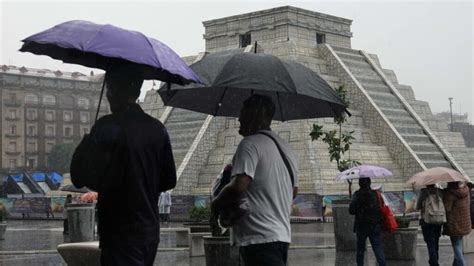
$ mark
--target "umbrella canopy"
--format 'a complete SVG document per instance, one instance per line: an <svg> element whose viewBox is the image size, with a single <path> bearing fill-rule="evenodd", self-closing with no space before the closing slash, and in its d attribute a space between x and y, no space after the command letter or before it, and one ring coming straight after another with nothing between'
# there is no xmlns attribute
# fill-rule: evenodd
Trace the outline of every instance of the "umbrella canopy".
<svg viewBox="0 0 474 266"><path fill-rule="evenodd" d="M41 55L46 55L61 60L66 63L72 63L105 70L112 64L127 62L136 63L142 67L144 79L155 79L178 84L186 84L192 82L200 82L198 77L174 51L160 41L146 36L139 32L126 30L112 25L101 25L86 21L76 20L63 23L24 39L20 51Z"/></svg>
<svg viewBox="0 0 474 266"><path fill-rule="evenodd" d="M60 189L61 191L65 191L79 193L86 193L90 191L90 190L85 187L79 188L78 188L73 185L67 185L65 186Z"/></svg>
<svg viewBox="0 0 474 266"><path fill-rule="evenodd" d="M369 165L359 165L346 170L337 174L336 179L336 180L340 181L345 180L349 180L363 178L380 178L391 177L393 176L392 172L385 168L377 166Z"/></svg>
<svg viewBox="0 0 474 266"><path fill-rule="evenodd" d="M409 184L413 184L417 186L422 186L431 185L439 183L452 182L470 182L470 180L459 172L455 170L443 167L435 167L418 173L410 178L407 182Z"/></svg>
<svg viewBox="0 0 474 266"><path fill-rule="evenodd" d="M242 53L241 50L230 50L207 55L201 60L190 66L200 77L206 86L191 84L187 86L162 86L158 92L166 105L218 116L238 117L243 102L253 94L267 95L272 98L276 106L276 111L273 119L281 121L322 117L333 117L345 111L346 107L335 91L323 79L310 69L294 61L284 60L274 56L265 54Z"/></svg>

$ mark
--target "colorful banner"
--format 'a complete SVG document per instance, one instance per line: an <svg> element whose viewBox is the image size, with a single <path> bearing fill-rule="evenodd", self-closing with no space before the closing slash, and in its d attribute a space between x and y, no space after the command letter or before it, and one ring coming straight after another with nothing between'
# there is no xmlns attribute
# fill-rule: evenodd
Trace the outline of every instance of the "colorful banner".
<svg viewBox="0 0 474 266"><path fill-rule="evenodd" d="M15 213L47 213L51 212L51 199L49 198L25 198L21 199L14 199L10 212Z"/></svg>
<svg viewBox="0 0 474 266"><path fill-rule="evenodd" d="M322 217L322 196L315 194L300 194L294 199L293 203L291 216L306 217Z"/></svg>
<svg viewBox="0 0 474 266"><path fill-rule="evenodd" d="M403 192L384 192L383 195L385 202L389 207L395 216L396 215L402 215L405 211L405 202L403 194Z"/></svg>

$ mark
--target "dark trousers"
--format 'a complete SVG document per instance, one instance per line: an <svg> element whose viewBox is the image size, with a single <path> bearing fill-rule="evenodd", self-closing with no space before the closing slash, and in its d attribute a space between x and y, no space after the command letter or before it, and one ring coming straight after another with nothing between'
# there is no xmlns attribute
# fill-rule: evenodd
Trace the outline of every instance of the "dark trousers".
<svg viewBox="0 0 474 266"><path fill-rule="evenodd" d="M422 220L420 223L422 230L424 240L426 243L428 249L429 257L429 265L432 266L439 266L438 260L439 258L439 241L441 234L442 225L428 224L426 223Z"/></svg>
<svg viewBox="0 0 474 266"><path fill-rule="evenodd" d="M101 248L101 265L104 266L152 266L156 256L158 244L142 245L112 244L105 247Z"/></svg>
<svg viewBox="0 0 474 266"><path fill-rule="evenodd" d="M244 262L245 266L287 266L287 257L288 253L289 243L281 242L270 242L272 243L257 244L246 246L240 247L240 254Z"/></svg>
<svg viewBox="0 0 474 266"><path fill-rule="evenodd" d="M385 266L385 258L383 249L381 245L381 240L382 226L379 224L361 224L356 227L357 243L357 266L364 266L364 256L367 238L369 238L375 256L379 266Z"/></svg>

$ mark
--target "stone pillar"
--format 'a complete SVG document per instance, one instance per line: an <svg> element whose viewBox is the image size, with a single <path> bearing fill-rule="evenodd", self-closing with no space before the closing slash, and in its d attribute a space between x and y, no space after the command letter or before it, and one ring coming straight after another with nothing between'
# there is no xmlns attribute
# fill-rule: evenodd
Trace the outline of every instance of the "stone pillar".
<svg viewBox="0 0 474 266"><path fill-rule="evenodd" d="M355 217L349 214L349 208L350 200L347 199L343 200L332 200L333 220L336 249L338 251L355 251L357 248L357 242L356 235L353 231L353 226Z"/></svg>
<svg viewBox="0 0 474 266"><path fill-rule="evenodd" d="M91 203L75 203L73 204L68 204L67 209L67 213L69 228L69 232L70 242L78 242L93 241L94 236L95 220L95 204Z"/></svg>

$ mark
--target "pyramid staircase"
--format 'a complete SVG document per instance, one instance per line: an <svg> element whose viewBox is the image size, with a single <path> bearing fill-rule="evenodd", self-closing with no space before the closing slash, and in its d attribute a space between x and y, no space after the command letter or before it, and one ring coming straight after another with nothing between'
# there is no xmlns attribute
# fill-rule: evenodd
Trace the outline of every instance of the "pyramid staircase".
<svg viewBox="0 0 474 266"><path fill-rule="evenodd" d="M428 127L425 122L420 122L420 119L410 105L409 107L406 101L393 83L386 81L389 79L385 74L381 74L380 67L377 60L366 54L365 52L336 46L332 46L332 49L339 58L341 62L357 81L368 96L379 109L384 116L406 143L414 154L415 159L419 159L421 168L430 168L439 166L453 168L464 172L461 166L457 164L451 154L442 144L437 137Z"/></svg>

